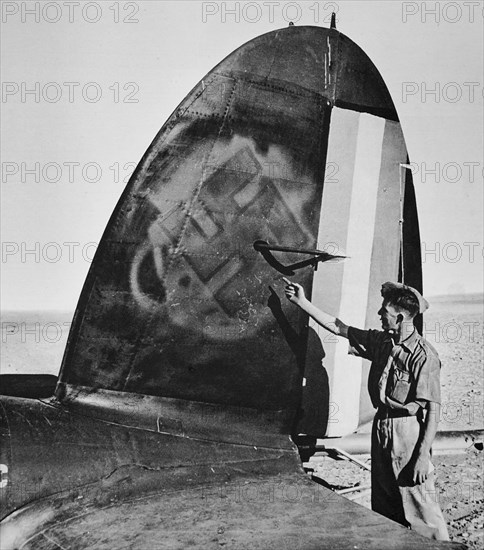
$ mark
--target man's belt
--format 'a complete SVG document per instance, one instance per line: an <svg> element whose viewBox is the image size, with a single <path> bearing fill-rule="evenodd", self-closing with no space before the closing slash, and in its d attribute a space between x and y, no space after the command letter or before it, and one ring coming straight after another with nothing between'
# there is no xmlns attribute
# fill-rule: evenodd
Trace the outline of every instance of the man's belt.
<svg viewBox="0 0 484 550"><path fill-rule="evenodd" d="M376 416L383 418L397 418L415 416L409 413L408 409L393 409L389 407L385 406L380 406L377 411Z"/></svg>

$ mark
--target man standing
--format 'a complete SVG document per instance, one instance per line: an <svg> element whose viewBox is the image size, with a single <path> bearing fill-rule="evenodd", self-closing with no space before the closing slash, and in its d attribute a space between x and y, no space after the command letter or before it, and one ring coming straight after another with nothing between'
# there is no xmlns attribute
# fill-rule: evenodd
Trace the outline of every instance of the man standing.
<svg viewBox="0 0 484 550"><path fill-rule="evenodd" d="M307 300L302 286L284 279L286 296L325 329L349 340L349 353L371 360L368 384L369 393L373 405L377 410L373 423L371 449L372 467L372 509L381 514L430 538L441 540L449 540L447 529L438 501L434 483L434 468L431 462L431 446L437 430L440 413L440 361L436 352L414 327L414 317L428 308L426 300L414 288L398 283L385 283L382 287L383 301L379 313L383 330L363 330L348 326L340 320L320 310Z"/></svg>

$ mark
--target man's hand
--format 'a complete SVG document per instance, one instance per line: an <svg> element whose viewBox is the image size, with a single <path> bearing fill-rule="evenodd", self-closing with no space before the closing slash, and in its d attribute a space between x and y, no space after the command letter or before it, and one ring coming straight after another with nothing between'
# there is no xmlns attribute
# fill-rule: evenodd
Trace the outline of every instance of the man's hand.
<svg viewBox="0 0 484 550"><path fill-rule="evenodd" d="M414 485L419 485L423 483L427 480L429 474L430 466L430 461L429 457L418 456L412 464L409 473L412 481Z"/></svg>
<svg viewBox="0 0 484 550"><path fill-rule="evenodd" d="M288 300L297 305L299 305L306 299L303 287L297 283L293 283L286 278L282 277L286 285L285 288L285 293Z"/></svg>
<svg viewBox="0 0 484 550"><path fill-rule="evenodd" d="M431 446L437 432L440 415L440 403L429 401L425 406L427 412L422 429L420 440L414 452L413 457L410 463L408 472L410 480L415 484L420 484L425 482L431 470L430 453Z"/></svg>

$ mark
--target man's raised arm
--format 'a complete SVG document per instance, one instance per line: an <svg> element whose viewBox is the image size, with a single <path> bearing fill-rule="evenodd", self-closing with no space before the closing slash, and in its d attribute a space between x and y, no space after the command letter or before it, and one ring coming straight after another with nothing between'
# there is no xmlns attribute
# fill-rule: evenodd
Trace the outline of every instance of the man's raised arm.
<svg viewBox="0 0 484 550"><path fill-rule="evenodd" d="M286 297L293 303L299 307L320 325L327 330L336 335L348 338L348 326L339 319L324 312L312 304L305 296L304 290L300 284L291 282L287 279L283 278L286 285L285 290Z"/></svg>

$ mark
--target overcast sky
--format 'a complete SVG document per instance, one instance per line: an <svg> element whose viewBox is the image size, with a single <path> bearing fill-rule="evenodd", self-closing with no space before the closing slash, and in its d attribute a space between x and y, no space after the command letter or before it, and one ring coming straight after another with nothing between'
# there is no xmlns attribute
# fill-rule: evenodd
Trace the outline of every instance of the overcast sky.
<svg viewBox="0 0 484 550"><path fill-rule="evenodd" d="M423 246L425 294L431 295L483 292L483 24L482 2L411 2L389 1L290 2L112 1L84 2L14 2L2 0L2 120L1 124L2 184L2 309L74 309L89 266L89 261L128 177L161 126L194 85L221 60L245 42L265 32L286 26L291 18L297 24L329 26L330 13L337 10L338 28L368 53L388 85L400 117L414 171Z"/></svg>

